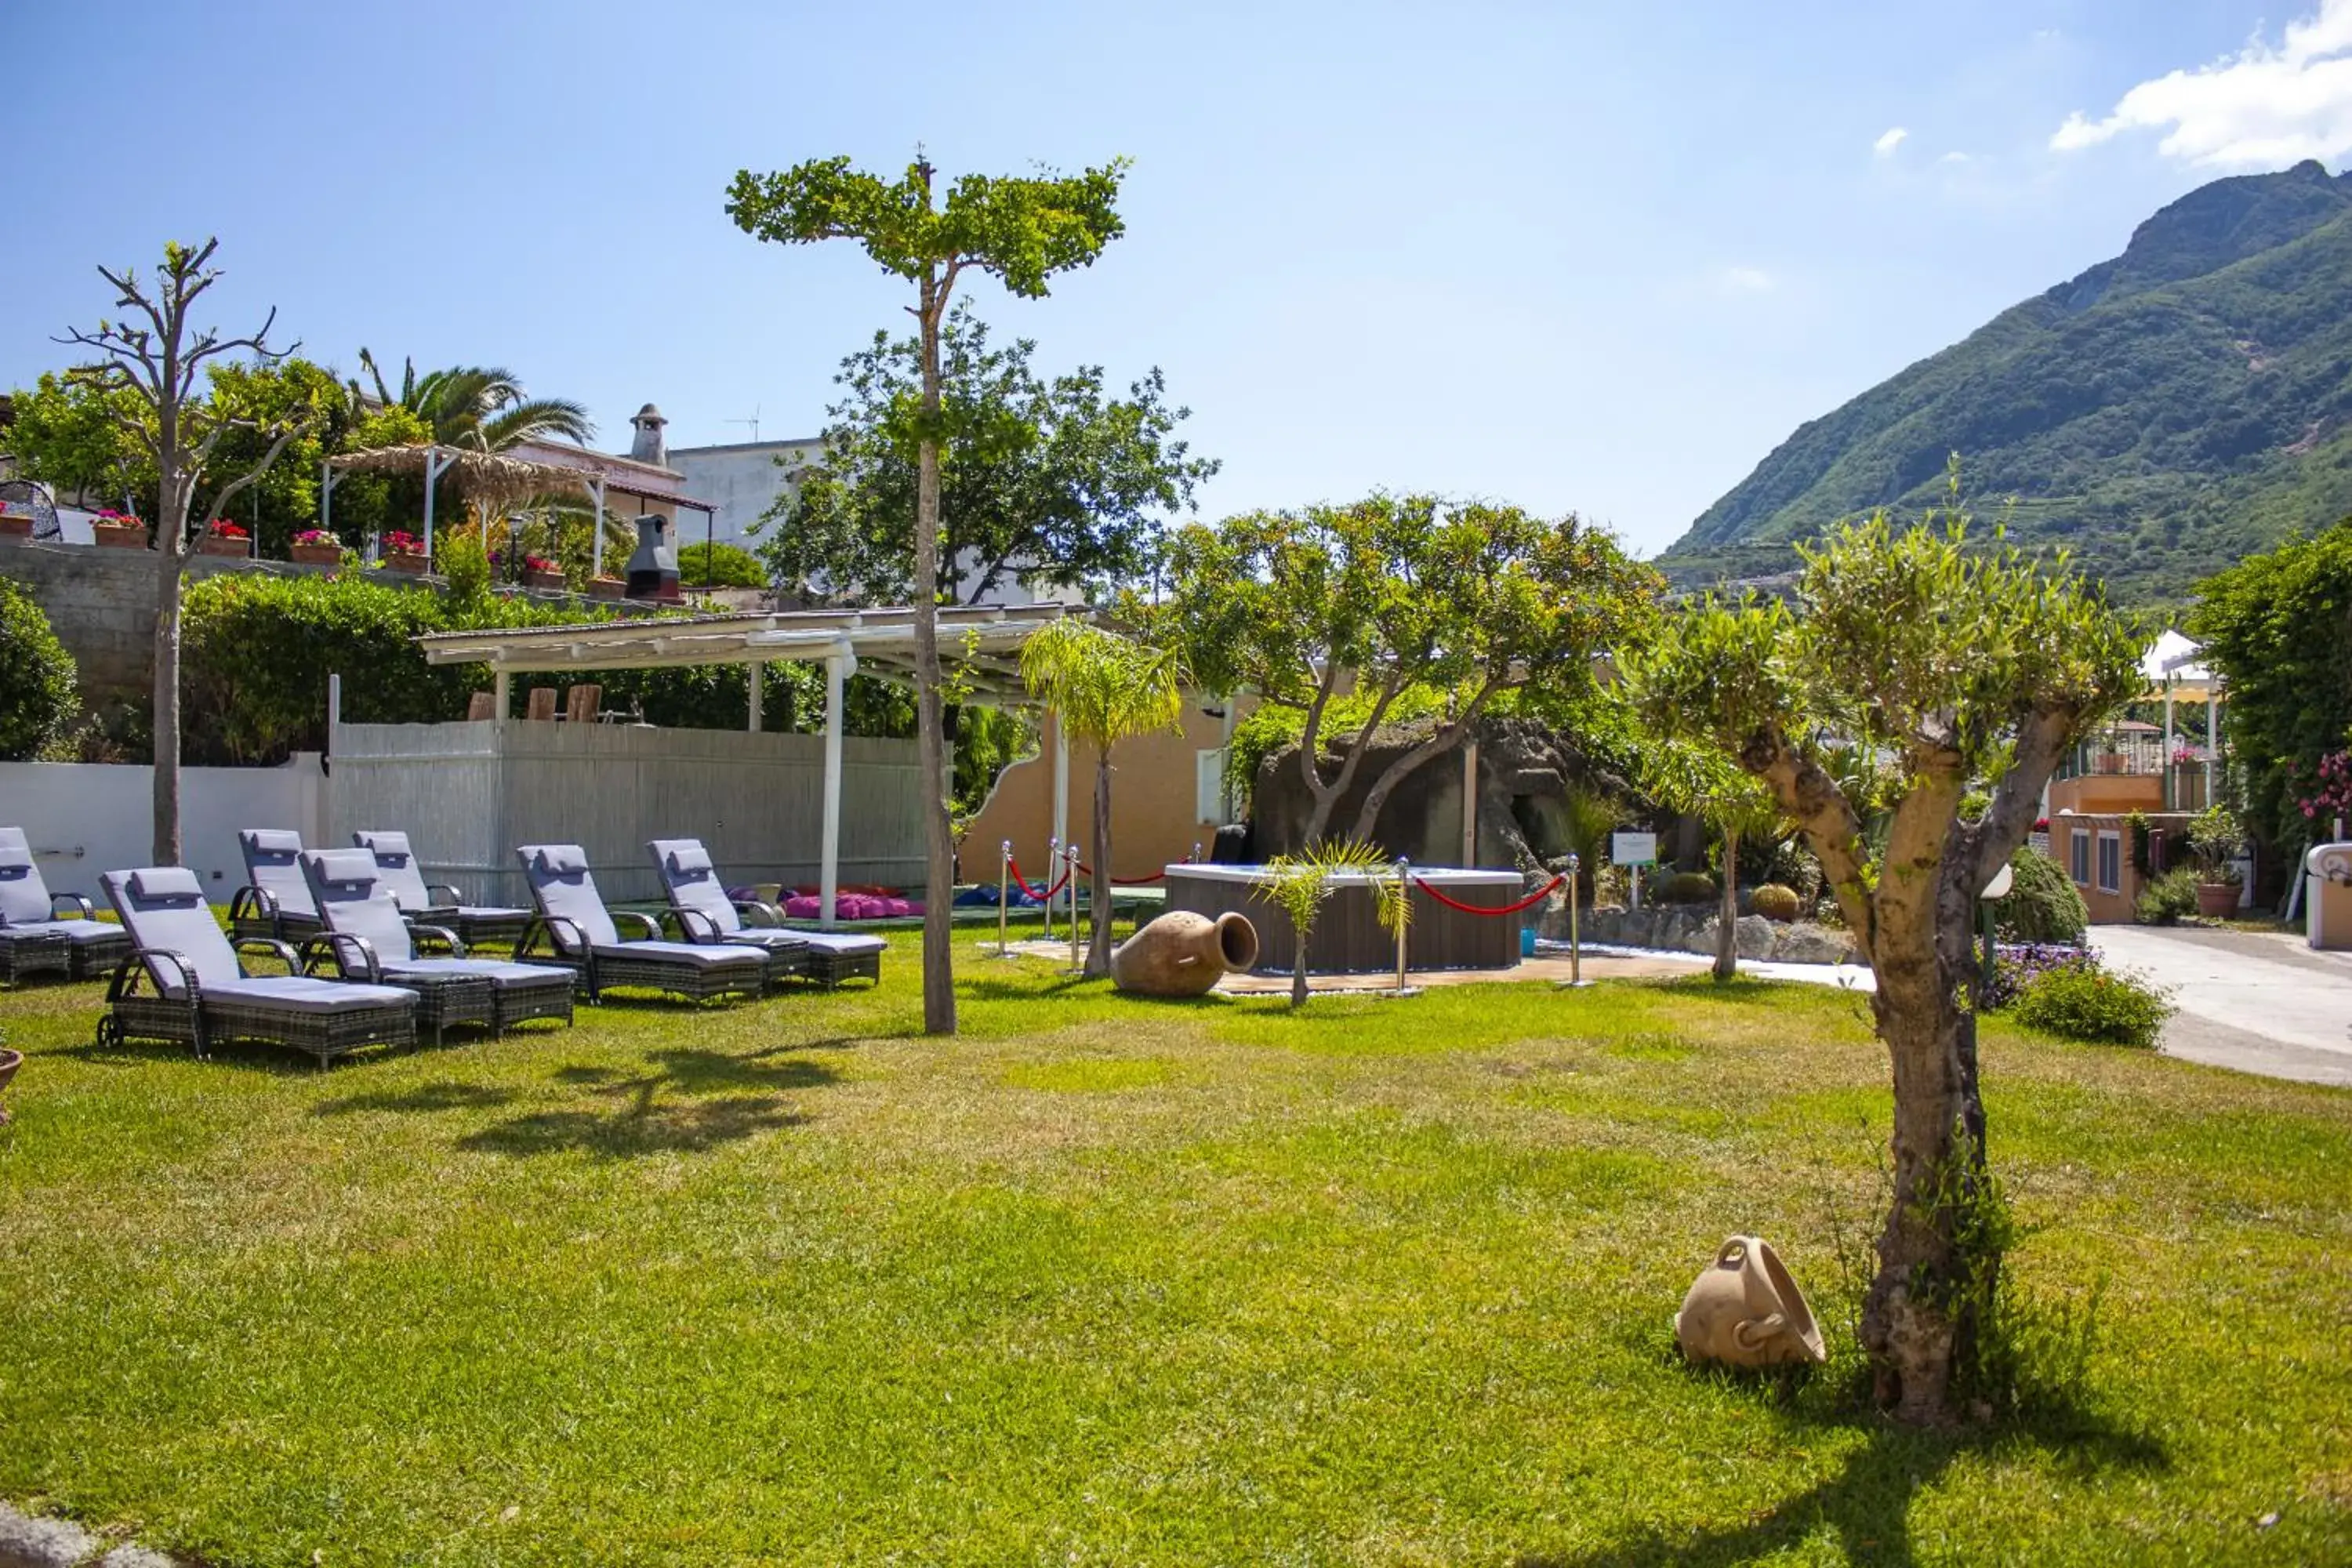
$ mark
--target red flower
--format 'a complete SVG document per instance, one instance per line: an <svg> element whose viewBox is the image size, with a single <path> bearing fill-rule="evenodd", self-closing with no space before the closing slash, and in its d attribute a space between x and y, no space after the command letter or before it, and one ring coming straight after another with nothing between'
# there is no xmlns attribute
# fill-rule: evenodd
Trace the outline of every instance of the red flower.
<svg viewBox="0 0 2352 1568"><path fill-rule="evenodd" d="M208 531L211 537L236 540L242 540L249 537L248 530L228 520L215 520L210 526Z"/></svg>

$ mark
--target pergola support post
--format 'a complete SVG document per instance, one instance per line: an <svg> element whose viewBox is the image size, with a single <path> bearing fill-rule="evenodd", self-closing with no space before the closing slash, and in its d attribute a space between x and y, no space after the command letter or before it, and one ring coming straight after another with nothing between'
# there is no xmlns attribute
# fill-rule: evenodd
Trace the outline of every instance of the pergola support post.
<svg viewBox="0 0 2352 1568"><path fill-rule="evenodd" d="M438 479L457 459L457 453L453 452L445 459L437 447L428 448L425 462L425 479L423 515L423 542L425 570L429 573L432 569L435 553L436 492Z"/></svg>
<svg viewBox="0 0 2352 1568"><path fill-rule="evenodd" d="M592 521L592 577L601 576L604 548L603 530L606 499L605 479L600 472L593 483L593 513Z"/></svg>
<svg viewBox="0 0 2352 1568"><path fill-rule="evenodd" d="M1073 842L1068 821L1068 796L1070 763L1066 725L1062 715L1055 710L1051 716L1054 731L1053 770L1053 799L1051 823L1051 841L1056 847ZM1055 869L1049 865L1047 871L1048 885Z"/></svg>
<svg viewBox="0 0 2352 1568"><path fill-rule="evenodd" d="M754 733L761 732L763 727L763 689L766 662L756 661L746 666L748 684L748 731Z"/></svg>
<svg viewBox="0 0 2352 1568"><path fill-rule="evenodd" d="M820 926L827 931L835 927L839 867L838 858L843 763L844 689L846 679L856 668L856 655L845 646L826 660L826 717L824 737L820 881Z"/></svg>
<svg viewBox="0 0 2352 1568"><path fill-rule="evenodd" d="M2162 753L2159 771L2162 781L2161 800L2163 807L2168 812L2176 809L2175 788L2177 772L2174 762L2175 732L2174 681L2168 675L2165 684Z"/></svg>
<svg viewBox="0 0 2352 1568"><path fill-rule="evenodd" d="M502 666L494 670L494 708L493 721L502 728L508 721L510 710L511 685L511 672Z"/></svg>

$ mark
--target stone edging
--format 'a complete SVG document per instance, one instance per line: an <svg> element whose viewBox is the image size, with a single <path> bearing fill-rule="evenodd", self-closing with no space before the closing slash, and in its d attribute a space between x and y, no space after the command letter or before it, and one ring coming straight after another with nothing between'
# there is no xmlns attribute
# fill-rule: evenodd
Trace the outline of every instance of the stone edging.
<svg viewBox="0 0 2352 1568"><path fill-rule="evenodd" d="M0 1568L192 1568L181 1560L129 1542L112 1545L69 1520L26 1515L0 1501Z"/></svg>

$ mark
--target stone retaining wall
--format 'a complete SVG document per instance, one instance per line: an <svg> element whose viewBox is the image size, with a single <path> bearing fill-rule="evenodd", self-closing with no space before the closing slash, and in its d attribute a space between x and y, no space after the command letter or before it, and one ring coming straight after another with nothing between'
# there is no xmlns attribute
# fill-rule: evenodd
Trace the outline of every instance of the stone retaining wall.
<svg viewBox="0 0 2352 1568"><path fill-rule="evenodd" d="M1665 906L1632 910L1612 904L1581 912L1579 936L1588 943L1714 954L1718 940L1718 914L1712 905ZM1739 957L1749 960L1815 963L1860 963L1849 933L1811 922L1781 923L1751 914L1739 917L1735 923L1735 940ZM1538 934L1556 940L1567 940L1567 914L1564 902L1553 901L1545 908Z"/></svg>

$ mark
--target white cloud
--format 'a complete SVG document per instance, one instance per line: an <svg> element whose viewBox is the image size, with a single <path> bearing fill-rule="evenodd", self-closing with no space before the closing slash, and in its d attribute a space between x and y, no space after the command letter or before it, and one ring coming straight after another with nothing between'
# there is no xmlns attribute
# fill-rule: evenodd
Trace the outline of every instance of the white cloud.
<svg viewBox="0 0 2352 1568"><path fill-rule="evenodd" d="M1940 164L1951 166L1965 164L1972 161L1970 155L1965 152L1952 151L1942 154L1937 161Z"/></svg>
<svg viewBox="0 0 2352 1568"><path fill-rule="evenodd" d="M1725 268L1718 275L1717 282L1719 291L1727 295L1737 296L1755 295L1769 292L1777 287L1777 279L1769 272L1749 266L1732 266Z"/></svg>
<svg viewBox="0 0 2352 1568"><path fill-rule="evenodd" d="M1896 126L1889 129L1874 141L1873 147L1874 153L1880 157L1891 156L1910 134L1906 127Z"/></svg>
<svg viewBox="0 0 2352 1568"><path fill-rule="evenodd" d="M2193 69L2179 69L2130 89L2105 119L2092 121L2079 110L2070 115L2051 138L2051 149L2064 153L2103 143L2127 131L2164 130L2158 149L2163 154L2201 166L2281 166L2307 159L2338 159L2352 152L2352 0L2321 0L2318 11L2289 25L2277 46L2257 35L2238 53Z"/></svg>

